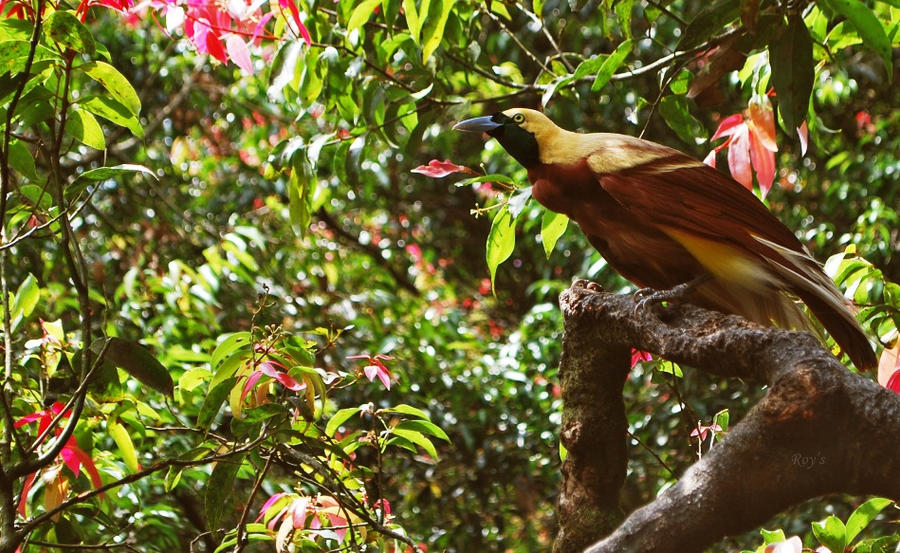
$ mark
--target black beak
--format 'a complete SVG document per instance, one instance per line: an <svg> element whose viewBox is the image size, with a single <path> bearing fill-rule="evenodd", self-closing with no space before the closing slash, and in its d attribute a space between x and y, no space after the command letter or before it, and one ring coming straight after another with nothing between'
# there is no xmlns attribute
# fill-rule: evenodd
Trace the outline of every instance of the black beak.
<svg viewBox="0 0 900 553"><path fill-rule="evenodd" d="M502 123L497 122L490 116L483 116L462 121L453 126L453 130L476 132L488 132L502 126Z"/></svg>

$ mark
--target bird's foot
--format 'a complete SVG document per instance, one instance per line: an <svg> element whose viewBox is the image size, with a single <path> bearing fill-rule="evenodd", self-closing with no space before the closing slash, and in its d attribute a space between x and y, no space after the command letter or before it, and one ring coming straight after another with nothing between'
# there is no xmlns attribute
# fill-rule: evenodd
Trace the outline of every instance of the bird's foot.
<svg viewBox="0 0 900 553"><path fill-rule="evenodd" d="M635 292L634 294L638 301L634 309L635 314L644 309L666 302L680 302L690 295L698 286L711 279L710 275L703 275L688 282L683 283L666 290L657 290L650 288L643 288Z"/></svg>

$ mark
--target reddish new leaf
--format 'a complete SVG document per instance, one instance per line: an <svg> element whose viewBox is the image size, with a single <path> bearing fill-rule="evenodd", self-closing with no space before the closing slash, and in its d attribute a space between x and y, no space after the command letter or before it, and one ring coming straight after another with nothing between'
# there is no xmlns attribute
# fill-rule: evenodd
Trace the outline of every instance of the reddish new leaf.
<svg viewBox="0 0 900 553"><path fill-rule="evenodd" d="M647 362L652 360L652 355L648 352L639 350L632 348L631 362L630 367L632 368L640 362Z"/></svg>
<svg viewBox="0 0 900 553"><path fill-rule="evenodd" d="M750 130L757 138L765 148L772 152L778 151L775 137L776 129L774 112L767 96L755 96L750 102L748 108Z"/></svg>
<svg viewBox="0 0 900 553"><path fill-rule="evenodd" d="M421 165L410 171L413 173L417 173L434 178L441 178L456 173L461 173L476 174L476 172L465 166L458 165L448 160L442 161L433 158L427 165Z"/></svg>
<svg viewBox="0 0 900 553"><path fill-rule="evenodd" d="M808 147L808 126L806 121L804 120L800 127L797 128L798 136L800 141L801 147L801 155L805 157Z"/></svg>
<svg viewBox="0 0 900 553"><path fill-rule="evenodd" d="M896 393L900 394L900 369L899 369L893 373L888 380L885 386L886 388L896 392Z"/></svg>
<svg viewBox="0 0 900 553"><path fill-rule="evenodd" d="M749 131L747 125L738 125L735 129L729 145L728 154L728 159L729 169L733 178L747 188L752 190L752 176L750 156L750 146Z"/></svg>
<svg viewBox="0 0 900 553"><path fill-rule="evenodd" d="M762 198L765 198L772 186L775 174L775 159L774 152L767 148L758 135L754 132L754 128L750 127L749 137L750 151L750 158L753 168L756 172L757 180L759 184Z"/></svg>
<svg viewBox="0 0 900 553"><path fill-rule="evenodd" d="M227 54L224 46L218 36L211 32L206 33L206 49L209 54L224 64L227 64Z"/></svg>
<svg viewBox="0 0 900 553"><path fill-rule="evenodd" d="M715 140L719 138L733 134L736 132L736 127L743 123L743 115L739 113L727 117L723 120L710 140Z"/></svg>

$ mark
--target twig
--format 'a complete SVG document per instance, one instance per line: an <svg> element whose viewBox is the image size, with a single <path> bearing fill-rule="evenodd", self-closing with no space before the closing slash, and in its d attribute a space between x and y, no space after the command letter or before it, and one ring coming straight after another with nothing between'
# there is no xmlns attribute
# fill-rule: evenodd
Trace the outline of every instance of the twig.
<svg viewBox="0 0 900 553"><path fill-rule="evenodd" d="M236 541L234 549L234 553L240 553L246 545L245 528L250 509L254 499L272 463L273 456L269 455L262 470L259 475L253 488L247 500L239 521L237 526Z"/></svg>

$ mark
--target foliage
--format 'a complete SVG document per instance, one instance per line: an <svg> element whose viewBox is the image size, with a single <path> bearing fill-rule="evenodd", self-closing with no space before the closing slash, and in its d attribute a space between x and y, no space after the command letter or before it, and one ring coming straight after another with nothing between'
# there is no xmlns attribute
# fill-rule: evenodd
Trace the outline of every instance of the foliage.
<svg viewBox="0 0 900 553"><path fill-rule="evenodd" d="M529 551L549 548L558 475L559 390L555 383L562 324L554 297L578 274L616 290L625 286L564 219L532 203L523 172L491 142L463 139L448 130L457 119L514 105L542 106L564 127L640 134L701 156L727 149L728 169L742 184L753 186L817 255L860 308L860 317L888 355L896 351L900 270L897 252L897 92L891 48L900 42L900 10L893 3L832 0L810 3L722 0L712 3L401 0L254 3L1 0L0 5L0 144L4 363L0 450L0 552L37 551L55 544L142 546L142 550L382 550ZM639 354L626 387L632 456L622 507L630 510L671 484L707 438L727 431L761 393L746 384L715 380ZM823 502L803 507L778 523L827 546L838 542L836 520L798 531L796 525L820 518ZM856 551L871 551L892 532L869 501L846 520L844 543L869 522L886 535L857 542ZM828 509L848 513L851 501L831 500ZM745 535L736 546L751 547L757 537ZM879 378L889 386L896 365Z"/></svg>

